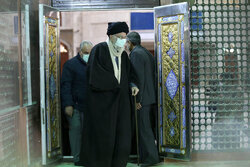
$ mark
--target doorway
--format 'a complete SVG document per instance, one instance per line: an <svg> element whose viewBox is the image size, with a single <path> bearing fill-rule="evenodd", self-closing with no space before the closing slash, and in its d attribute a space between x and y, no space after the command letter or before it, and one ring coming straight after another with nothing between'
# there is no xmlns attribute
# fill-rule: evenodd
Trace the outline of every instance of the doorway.
<svg viewBox="0 0 250 167"><path fill-rule="evenodd" d="M39 14L40 56L40 76L41 108L42 150L43 164L46 164L52 160L61 159L63 154L62 148L67 149L70 144L62 146L61 139L61 115L60 102L58 98L60 94L60 66L58 69L60 58L58 52L60 37L60 30L68 30L73 32L72 39L68 49L72 51L75 56L78 52L80 43L84 40L90 41L95 45L107 39L106 31L107 31L108 22L125 21L130 26L130 30L136 31L141 35L142 45L148 49L151 53L155 53L155 57L157 61L158 81L158 86L157 125L154 129L157 129L159 153L165 157L169 157L190 160L190 101L189 97L190 93L189 74L190 67L189 64L189 36L188 3L177 4L159 7L152 9L143 9L95 10L63 12L45 5L39 5ZM151 16L151 19L143 17L144 14ZM53 100L55 96L57 98L55 102ZM145 27L140 25L145 23ZM54 129L49 129L51 125ZM51 102L56 105L50 105ZM170 105L171 108L165 107ZM131 21L135 18L135 22ZM151 20L151 24L147 21ZM132 14L136 15L133 18Z"/></svg>
<svg viewBox="0 0 250 167"><path fill-rule="evenodd" d="M68 50L71 50L72 56L69 56L69 59L75 56L78 52L80 47L80 43L84 40L90 41L95 45L106 40L108 36L106 34L108 22L123 21L127 22L130 28L130 31L137 31L141 37L142 45L147 49L154 55L154 26L153 9L123 9L121 10L106 10L84 11L80 11L60 12L60 18L61 22L60 27L60 41L67 40L68 46L69 46ZM70 146L68 140L68 134L67 123L63 122L65 121L62 115L62 120L63 152L63 156L70 156ZM143 24L138 25L138 19L142 18L147 21L142 22ZM62 65L64 53L61 53L61 65ZM132 154L136 154L136 149L132 149ZM155 123L157 121L151 120ZM71 35L68 34L72 31ZM135 145L135 139L134 142Z"/></svg>

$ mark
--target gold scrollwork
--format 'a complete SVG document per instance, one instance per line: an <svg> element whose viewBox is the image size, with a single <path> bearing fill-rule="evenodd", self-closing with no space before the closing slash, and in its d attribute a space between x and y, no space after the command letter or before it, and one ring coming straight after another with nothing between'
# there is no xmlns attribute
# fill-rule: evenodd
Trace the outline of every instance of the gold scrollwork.
<svg viewBox="0 0 250 167"><path fill-rule="evenodd" d="M59 124L58 119L59 121L58 115L59 117L58 105L59 101L58 88L59 82L57 77L59 72L58 67L58 61L59 52L57 47L58 43L58 23L57 19L49 18L45 18L47 19L45 23L46 23L47 31L46 35L47 43L47 54L46 54L48 62L47 63L47 68L48 68L46 72L47 80L46 78L47 86L47 90L53 90L51 91L53 92L47 91L48 93L47 99L49 104L48 113L49 124L50 130L48 130L49 137L48 142L51 143L48 151L52 151L60 146L60 131Z"/></svg>
<svg viewBox="0 0 250 167"><path fill-rule="evenodd" d="M162 24L161 31L161 37L162 45L161 43L162 52L161 50L162 56L162 75L163 81L166 81L169 74L171 70L173 71L177 79L178 82L179 80L179 57L178 53L179 49L178 44L178 23L170 23L168 24ZM178 106L180 105L179 100L179 88L177 88L177 91L175 96L173 100L169 97L166 87L163 87L163 98L164 96L163 105L164 110L163 117L167 120L163 122L164 138L164 144L169 145L174 145L178 146L180 143L180 126L179 122L180 117L179 108ZM171 112L175 113L176 117L174 121L170 121L170 119L167 119L169 115ZM171 137L170 127L172 127L174 131L174 135L172 136ZM169 39L169 33L173 34L172 40ZM174 53L170 57L170 47Z"/></svg>

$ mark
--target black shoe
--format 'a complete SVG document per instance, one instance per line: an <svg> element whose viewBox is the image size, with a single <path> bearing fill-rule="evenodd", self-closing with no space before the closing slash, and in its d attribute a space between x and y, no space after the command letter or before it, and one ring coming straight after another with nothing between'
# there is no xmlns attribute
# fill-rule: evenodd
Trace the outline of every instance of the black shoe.
<svg viewBox="0 0 250 167"><path fill-rule="evenodd" d="M74 162L74 165L77 166L83 166L83 163L81 162Z"/></svg>

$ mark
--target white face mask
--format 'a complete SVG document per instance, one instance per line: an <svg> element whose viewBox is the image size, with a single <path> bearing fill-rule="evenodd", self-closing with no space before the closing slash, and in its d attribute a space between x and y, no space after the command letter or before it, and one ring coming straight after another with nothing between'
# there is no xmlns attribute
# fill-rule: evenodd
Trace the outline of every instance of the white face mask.
<svg viewBox="0 0 250 167"><path fill-rule="evenodd" d="M117 38L115 45L119 47L124 47L125 43L126 43L126 39L123 39Z"/></svg>
<svg viewBox="0 0 250 167"><path fill-rule="evenodd" d="M82 56L83 60L87 63L89 58L89 54L83 54Z"/></svg>

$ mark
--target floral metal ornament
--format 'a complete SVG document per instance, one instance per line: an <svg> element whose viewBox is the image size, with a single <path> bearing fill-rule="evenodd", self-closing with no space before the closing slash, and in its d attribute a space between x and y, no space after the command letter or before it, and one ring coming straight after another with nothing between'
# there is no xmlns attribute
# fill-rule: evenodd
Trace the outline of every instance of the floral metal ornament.
<svg viewBox="0 0 250 167"><path fill-rule="evenodd" d="M183 144L183 148L186 148L186 131L187 130L183 129L183 140L182 138Z"/></svg>
<svg viewBox="0 0 250 167"><path fill-rule="evenodd" d="M171 17L165 17L161 20L164 22L174 21L178 20L178 16L173 16Z"/></svg>
<svg viewBox="0 0 250 167"><path fill-rule="evenodd" d="M182 20L181 25L181 40L184 40L184 22Z"/></svg>
<svg viewBox="0 0 250 167"><path fill-rule="evenodd" d="M186 61L185 60L185 54L184 43L182 41L181 46L181 54L182 62Z"/></svg>
<svg viewBox="0 0 250 167"><path fill-rule="evenodd" d="M50 52L50 57L53 57L54 55L53 51Z"/></svg>
<svg viewBox="0 0 250 167"><path fill-rule="evenodd" d="M183 127L186 127L186 111L184 107L182 111L183 112L182 115L183 116L182 121Z"/></svg>
<svg viewBox="0 0 250 167"><path fill-rule="evenodd" d="M169 32L168 37L169 42L172 43L173 39L173 33L171 32Z"/></svg>
<svg viewBox="0 0 250 167"><path fill-rule="evenodd" d="M167 52L167 53L170 57L172 60L172 58L175 53L175 52L171 46L170 48Z"/></svg>
<svg viewBox="0 0 250 167"><path fill-rule="evenodd" d="M182 83L185 83L185 66L186 65L182 64Z"/></svg>
<svg viewBox="0 0 250 167"><path fill-rule="evenodd" d="M55 96L56 88L56 83L54 78L52 74L49 81L50 82L49 93L50 91L50 96L52 99L53 100Z"/></svg>
<svg viewBox="0 0 250 167"><path fill-rule="evenodd" d="M170 128L170 134L172 138L175 134L175 131L173 127Z"/></svg>
<svg viewBox="0 0 250 167"><path fill-rule="evenodd" d="M53 43L53 35L51 35L51 43Z"/></svg>
<svg viewBox="0 0 250 167"><path fill-rule="evenodd" d="M182 104L184 108L185 106L186 101L184 100L186 100L185 97L185 87L183 85L182 90Z"/></svg>
<svg viewBox="0 0 250 167"><path fill-rule="evenodd" d="M172 69L168 75L165 85L167 89L167 91L171 99L172 99L172 101L175 96L177 92L178 87L179 85L175 74Z"/></svg>
<svg viewBox="0 0 250 167"><path fill-rule="evenodd" d="M174 112L172 111L168 116L168 117L171 121L172 123L176 118L176 116Z"/></svg>

